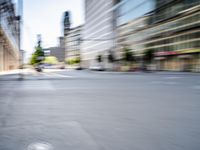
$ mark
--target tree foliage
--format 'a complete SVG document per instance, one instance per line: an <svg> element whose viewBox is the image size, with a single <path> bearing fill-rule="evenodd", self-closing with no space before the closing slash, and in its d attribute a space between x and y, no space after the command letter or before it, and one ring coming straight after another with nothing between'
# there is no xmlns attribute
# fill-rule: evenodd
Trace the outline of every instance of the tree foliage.
<svg viewBox="0 0 200 150"><path fill-rule="evenodd" d="M66 60L67 64L71 65L76 64L80 64L81 60L80 57L78 57L69 59Z"/></svg>
<svg viewBox="0 0 200 150"><path fill-rule="evenodd" d="M113 63L115 60L114 55L112 51L109 51L108 58L108 62Z"/></svg>
<svg viewBox="0 0 200 150"><path fill-rule="evenodd" d="M133 62L135 59L132 51L130 51L132 50L126 47L124 49L124 55L123 53L124 57L123 55L123 60L127 62Z"/></svg>
<svg viewBox="0 0 200 150"><path fill-rule="evenodd" d="M38 45L35 49L35 51L32 55L30 62L31 65L36 65L42 62L44 57L44 53L41 46L40 47L40 42L38 42Z"/></svg>
<svg viewBox="0 0 200 150"><path fill-rule="evenodd" d="M101 63L102 61L102 55L98 55L97 58L97 62Z"/></svg>
<svg viewBox="0 0 200 150"><path fill-rule="evenodd" d="M58 61L56 57L54 56L48 56L47 58L46 56L43 62L44 63L54 65L58 63Z"/></svg>
<svg viewBox="0 0 200 150"><path fill-rule="evenodd" d="M152 60L154 56L154 51L152 49L148 49L150 50L145 51L144 55L144 59L146 63L151 63Z"/></svg>

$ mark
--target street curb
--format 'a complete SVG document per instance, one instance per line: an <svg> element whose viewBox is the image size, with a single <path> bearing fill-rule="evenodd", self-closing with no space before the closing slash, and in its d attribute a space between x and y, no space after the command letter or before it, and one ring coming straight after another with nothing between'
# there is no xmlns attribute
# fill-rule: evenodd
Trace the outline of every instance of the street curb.
<svg viewBox="0 0 200 150"><path fill-rule="evenodd" d="M170 71L168 72L164 71L166 72L158 71L144 71L128 72L120 72L112 71L114 72L110 71L98 71L88 70L89 72L103 74L142 74L140 73L145 74L153 74L168 75L200 75L200 72L174 72Z"/></svg>

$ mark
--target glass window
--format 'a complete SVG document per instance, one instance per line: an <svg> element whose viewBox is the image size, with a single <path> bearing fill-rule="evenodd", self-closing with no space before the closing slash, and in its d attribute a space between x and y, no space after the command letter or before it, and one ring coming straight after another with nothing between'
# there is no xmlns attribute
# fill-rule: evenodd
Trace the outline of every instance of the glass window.
<svg viewBox="0 0 200 150"><path fill-rule="evenodd" d="M154 0L143 1L139 0L126 0L126 1L124 0L124 2L120 7L118 11L119 12L118 25L120 25L137 18L140 17L154 9Z"/></svg>

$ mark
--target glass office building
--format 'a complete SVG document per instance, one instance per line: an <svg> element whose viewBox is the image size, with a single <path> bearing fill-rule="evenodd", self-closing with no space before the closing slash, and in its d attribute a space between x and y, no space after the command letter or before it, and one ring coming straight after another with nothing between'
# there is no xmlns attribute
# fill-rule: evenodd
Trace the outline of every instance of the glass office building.
<svg viewBox="0 0 200 150"><path fill-rule="evenodd" d="M100 55L104 58L106 58L106 56L109 50L113 48L113 34L114 18L112 9L114 4L114 0L98 0L100 1L94 0L85 0L85 23L83 29L83 33L81 47L81 51L82 67L86 68L96 66L98 65L97 59L98 55ZM104 63L105 65L106 63L106 59L103 59Z"/></svg>
<svg viewBox="0 0 200 150"><path fill-rule="evenodd" d="M157 70L184 71L191 71L200 72L200 6L200 0L156 0L154 1L145 1L149 3L142 4L137 7L133 7L133 3L132 5L133 11L133 15L131 15L131 11L127 13L122 13L124 7L129 4L129 8L133 2L135 1L124 1L120 1L121 5L118 9L119 14L125 14L118 16L118 30L120 30L118 37L118 43L128 45L131 49L139 54L143 55L147 50L153 50L154 54L154 60L152 63ZM141 9L145 11L137 12ZM137 15L139 16L134 15L134 11Z"/></svg>
<svg viewBox="0 0 200 150"><path fill-rule="evenodd" d="M122 1L117 1L117 14L118 12L117 19L117 24L118 26L126 23L135 19L139 18L147 13L148 13L154 9L155 7L155 1L153 0L121 0Z"/></svg>
<svg viewBox="0 0 200 150"><path fill-rule="evenodd" d="M82 37L82 32L83 26L76 26L78 27L70 28L71 29L67 32L69 33L65 36L65 42L66 54L65 58L66 56L66 61L68 62L79 59L80 57L80 44L81 44L80 40Z"/></svg>
<svg viewBox="0 0 200 150"><path fill-rule="evenodd" d="M171 1L161 0L157 0L156 8L153 12L152 16L150 17L148 31L149 36L146 40L146 49L153 49L155 56L155 62L154 62L159 70L184 71L196 71L194 72L200 71L200 11L200 0L175 0Z"/></svg>
<svg viewBox="0 0 200 150"><path fill-rule="evenodd" d="M19 52L20 34L20 17L16 15L15 6L12 2L13 1L1 0L0 1L0 71L15 69L19 67L20 51Z"/></svg>
<svg viewBox="0 0 200 150"><path fill-rule="evenodd" d="M155 9L155 1L153 0L144 0L146 1L137 0L131 1L133 0L122 0L115 4L115 12L117 13L116 22L116 29L117 37L116 35L117 40L116 45L117 45L117 49L116 50L120 59L120 55L122 59L124 50L125 47L131 49L137 57L138 61L141 66L141 50L145 48L145 37L147 37L140 33L148 26L149 14L149 13Z"/></svg>

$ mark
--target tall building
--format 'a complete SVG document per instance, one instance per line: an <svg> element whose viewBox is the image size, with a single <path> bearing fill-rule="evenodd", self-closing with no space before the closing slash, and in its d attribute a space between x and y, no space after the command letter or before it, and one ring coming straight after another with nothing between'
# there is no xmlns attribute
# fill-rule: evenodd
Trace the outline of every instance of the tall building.
<svg viewBox="0 0 200 150"><path fill-rule="evenodd" d="M116 45L117 45L116 51L119 58L122 58L124 54L124 50L127 48L132 50L135 58L137 62L138 67L142 67L143 63L142 57L143 57L141 52L140 50L145 48L145 36L139 33L146 27L148 22L149 16L147 15L148 16L143 16L133 20L129 21L126 23L122 24L117 27L117 41Z"/></svg>
<svg viewBox="0 0 200 150"><path fill-rule="evenodd" d="M192 71L199 72L200 70L200 25L200 0L173 0L169 1L165 0L156 0L156 9L153 11L149 21L148 32L149 33L146 39L146 46L145 51L150 49L154 51L155 59L155 63L158 70L184 71Z"/></svg>
<svg viewBox="0 0 200 150"><path fill-rule="evenodd" d="M89 0L85 0L85 23L83 35L83 42L81 52L84 65L88 67L96 63L96 59L98 55L102 55L104 59L104 64L106 64L107 56L111 50L115 56L117 60L121 59L121 47L126 43L126 40L119 42L120 38L125 39L131 38L126 36L128 35L124 35L123 30L130 28L129 33L130 36L130 29L132 31L137 29L134 24L140 25L147 23L142 19L137 19L154 9L154 0L145 1L141 1L137 0L138 1L128 0L103 0L99 1ZM130 43L130 46L133 47L133 43ZM137 21L133 21L135 18ZM136 23L139 21L141 23Z"/></svg>
<svg viewBox="0 0 200 150"><path fill-rule="evenodd" d="M141 33L148 25L149 13L155 8L155 4L154 0L140 1L124 0L122 0L118 2L114 8L116 13L117 13L116 22L117 26L116 27L116 35L117 43L116 41L117 48L116 50L119 57L123 57L123 50L124 48L128 48L132 50L137 58L137 59L141 60L141 58L138 58L142 55L139 53L141 53L140 49L144 49L145 47L145 35L141 34Z"/></svg>
<svg viewBox="0 0 200 150"><path fill-rule="evenodd" d="M65 47L65 42L64 37L60 36L62 37L59 37L59 46L63 48Z"/></svg>
<svg viewBox="0 0 200 150"><path fill-rule="evenodd" d="M71 18L70 16L70 12L66 11L64 14L64 41L65 53L65 57L66 61L68 61L80 59L80 52L81 44L82 34L83 26L82 25L75 27L71 28L71 24L70 22Z"/></svg>
<svg viewBox="0 0 200 150"><path fill-rule="evenodd" d="M64 39L65 37L68 33L68 30L69 32L71 25L71 23L70 18L71 20L70 16L70 12L68 11L67 10L64 14L64 19L63 23L64 31Z"/></svg>
<svg viewBox="0 0 200 150"><path fill-rule="evenodd" d="M133 6L134 1L128 0L122 0L117 8L120 15L118 17L118 47L123 44L128 46L140 56L144 58L145 52L151 50L154 54L154 59L152 63L156 68L157 70L180 71L200 71L200 38L199 28L200 22L200 0L163 0L147 1L143 4L139 4L134 7ZM123 9L128 7L132 7L134 9L126 10L123 14ZM132 16L131 13L137 12L135 19L133 14ZM148 5L152 7L145 7L145 5ZM145 12L139 11L137 11L141 9ZM149 4L145 3L149 1ZM127 6L129 2L129 6L125 7Z"/></svg>
<svg viewBox="0 0 200 150"><path fill-rule="evenodd" d="M80 49L81 45L82 31L82 27L84 26L77 26L79 27L70 28L70 29L65 37L65 43L66 53L65 57L66 55L66 60L68 61L73 60L80 59Z"/></svg>
<svg viewBox="0 0 200 150"><path fill-rule="evenodd" d="M105 58L109 51L114 48L114 31L113 33L114 27L114 15L112 9L116 1L112 0L98 0L100 1L94 0L85 0L85 24L83 30L83 41L81 47L81 55L82 63L83 67L89 67L94 65L98 62L96 60L98 55L101 55ZM102 61L106 61L106 59L102 59L104 60Z"/></svg>
<svg viewBox="0 0 200 150"><path fill-rule="evenodd" d="M142 0L144 1L138 0L117 0L113 9L117 13L116 18L117 26L124 25L122 24L127 24L129 22L142 17L148 13L155 9L155 0Z"/></svg>
<svg viewBox="0 0 200 150"><path fill-rule="evenodd" d="M85 67L95 63L96 56L100 54L106 57L106 52L109 50L113 50L120 57L122 53L122 47L127 46L134 51L139 60L144 60L146 52L153 51L154 60L150 62L159 70L182 71L200 71L200 47L199 42L200 8L200 0L147 0L143 1L135 0L137 1L129 0L115 0L109 1L103 0L99 1L89 0L85 0L85 23L83 35L83 43L81 52Z"/></svg>
<svg viewBox="0 0 200 150"><path fill-rule="evenodd" d="M15 7L11 0L0 0L0 71L15 69L19 67L20 53L19 49L20 35L20 16L17 16L16 14Z"/></svg>

